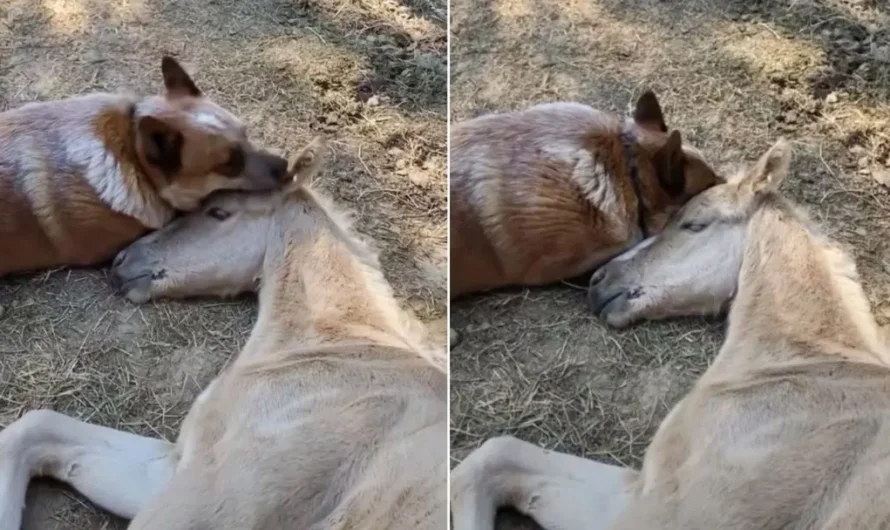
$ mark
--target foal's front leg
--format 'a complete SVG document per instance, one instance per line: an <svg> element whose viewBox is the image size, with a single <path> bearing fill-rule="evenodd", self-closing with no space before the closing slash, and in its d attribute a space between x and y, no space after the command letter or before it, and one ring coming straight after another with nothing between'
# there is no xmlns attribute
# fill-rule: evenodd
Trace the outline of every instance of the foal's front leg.
<svg viewBox="0 0 890 530"><path fill-rule="evenodd" d="M629 497L627 490L630 482L636 475L635 471L544 449L511 437L499 437L487 441L454 469L451 475L451 510L455 530L493 530L497 508L511 507L534 520L547 530L599 530L607 528L628 503Z"/></svg>
<svg viewBox="0 0 890 530"><path fill-rule="evenodd" d="M0 433L0 530L15 530L20 528L25 495L29 479L38 476L51 477L68 483L94 503L119 516L130 519L146 504L148 500L168 483L175 472L176 460L174 445L162 440L149 438L90 424L47 410L29 412Z"/></svg>

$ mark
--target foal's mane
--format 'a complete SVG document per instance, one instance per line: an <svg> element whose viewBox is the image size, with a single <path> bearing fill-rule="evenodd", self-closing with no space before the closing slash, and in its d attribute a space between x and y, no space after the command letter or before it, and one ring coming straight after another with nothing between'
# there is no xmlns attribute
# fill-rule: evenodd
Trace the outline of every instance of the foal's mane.
<svg viewBox="0 0 890 530"><path fill-rule="evenodd" d="M855 262L846 246L826 235L819 224L813 222L806 211L781 195L777 192L768 192L757 198L754 208L761 211L766 210L777 214L781 217L791 220L800 224L809 241L817 250L819 255L830 273L831 282L841 302L856 323L874 322L870 304L862 286ZM881 347L879 338L875 338L876 347Z"/></svg>
<svg viewBox="0 0 890 530"><path fill-rule="evenodd" d="M318 207L326 216L332 231L349 250L359 266L359 270L382 311L384 317L405 347L415 352L423 359L442 372L447 372L447 354L444 347L440 348L429 345L427 339L428 332L426 326L410 312L402 308L394 296L392 288L382 272L377 252L368 241L355 231L351 214L346 210L339 207L323 193L308 184L295 187L288 191L302 200L309 201Z"/></svg>

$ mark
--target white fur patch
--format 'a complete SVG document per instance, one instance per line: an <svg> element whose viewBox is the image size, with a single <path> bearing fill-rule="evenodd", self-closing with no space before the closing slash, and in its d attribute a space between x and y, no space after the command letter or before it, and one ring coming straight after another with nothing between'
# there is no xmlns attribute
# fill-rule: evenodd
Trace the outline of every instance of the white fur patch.
<svg viewBox="0 0 890 530"><path fill-rule="evenodd" d="M604 165L595 159L589 151L581 149L571 153L571 158L575 163L571 178L572 182L579 186L585 198L602 213L611 219L622 219L627 216L627 212ZM566 157L564 153L560 158Z"/></svg>
<svg viewBox="0 0 890 530"><path fill-rule="evenodd" d="M147 227L155 229L161 228L172 216L172 212L167 208L151 204L135 190L129 190L125 184L120 165L115 156L90 132L73 133L66 143L66 153L69 161L84 168L83 176L98 195L112 210L135 218Z"/></svg>
<svg viewBox="0 0 890 530"><path fill-rule="evenodd" d="M212 113L206 112L200 112L195 115L196 122L204 126L214 130L224 130L227 128L225 123Z"/></svg>

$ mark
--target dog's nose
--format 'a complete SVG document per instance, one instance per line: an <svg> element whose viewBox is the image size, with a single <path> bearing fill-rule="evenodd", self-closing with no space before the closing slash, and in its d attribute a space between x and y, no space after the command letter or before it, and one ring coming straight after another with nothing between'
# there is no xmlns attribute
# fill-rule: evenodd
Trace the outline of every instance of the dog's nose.
<svg viewBox="0 0 890 530"><path fill-rule="evenodd" d="M288 170L288 161L282 158L274 157L270 163L270 170L272 177L276 180L280 181L286 178Z"/></svg>

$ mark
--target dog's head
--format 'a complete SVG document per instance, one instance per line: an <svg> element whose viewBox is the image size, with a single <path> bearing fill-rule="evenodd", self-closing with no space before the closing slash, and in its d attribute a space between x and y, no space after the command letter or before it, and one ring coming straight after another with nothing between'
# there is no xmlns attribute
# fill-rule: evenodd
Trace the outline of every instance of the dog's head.
<svg viewBox="0 0 890 530"><path fill-rule="evenodd" d="M661 107L653 91L646 91L637 100L630 123L638 146L638 152L641 156L640 172L651 172L654 177L650 180L657 182L663 193L663 199L654 204L653 214L658 214L659 220L654 228L658 230L666 222L668 217L675 212L693 196L723 181L708 164L700 151L682 142L681 133L677 130L669 130L665 122Z"/></svg>
<svg viewBox="0 0 890 530"><path fill-rule="evenodd" d="M287 163L285 159L254 147L248 139L245 125L233 114L206 98L178 62L170 57L164 57L162 63L165 92L162 96L150 97L137 105L135 116L135 147L141 165L155 184L164 200L179 210L193 210L212 192L222 189L263 190L275 188L286 179Z"/></svg>

